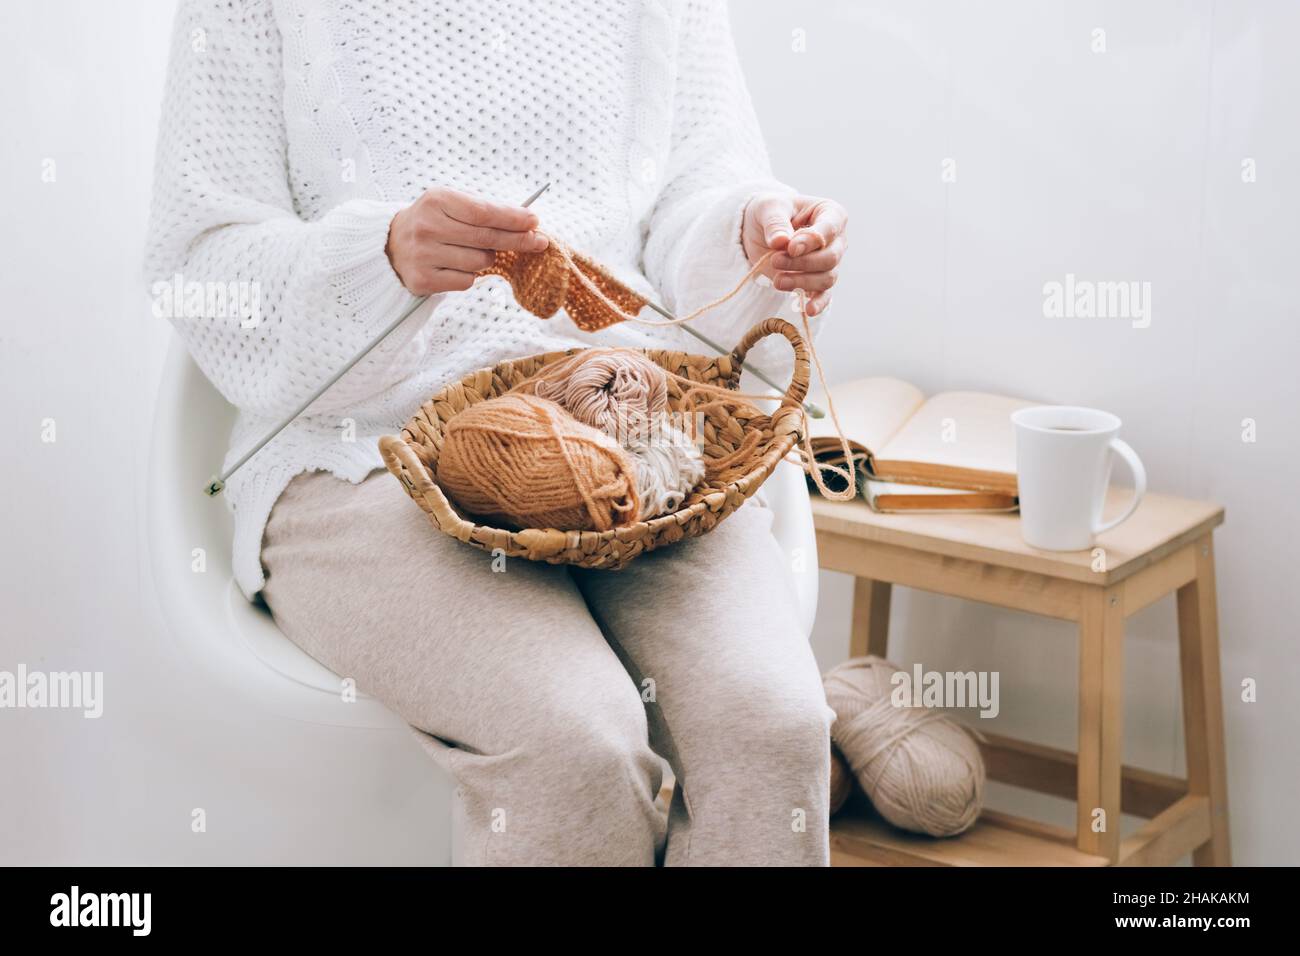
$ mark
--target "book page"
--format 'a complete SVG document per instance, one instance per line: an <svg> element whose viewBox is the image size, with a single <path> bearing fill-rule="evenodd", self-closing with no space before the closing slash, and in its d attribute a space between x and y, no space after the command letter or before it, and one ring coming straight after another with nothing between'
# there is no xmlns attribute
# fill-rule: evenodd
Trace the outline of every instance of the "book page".
<svg viewBox="0 0 1300 956"><path fill-rule="evenodd" d="M1013 412L1037 403L1008 397L976 392L948 392L931 397L883 447L876 449L877 462L919 463L934 469L952 468L1015 477L1015 436L1010 417ZM889 469L882 465L877 470L885 478Z"/></svg>
<svg viewBox="0 0 1300 956"><path fill-rule="evenodd" d="M881 496L918 496L949 497L970 495L969 490L892 482L873 479L864 479L862 483L862 492L870 501Z"/></svg>
<svg viewBox="0 0 1300 956"><path fill-rule="evenodd" d="M913 385L897 379L882 377L871 377L836 384L830 387L836 412L844 434L856 451L876 452L888 442L924 402L924 394ZM821 419L809 419L809 436L815 452L830 452L839 448L835 427L824 393L814 392L809 398L828 413Z"/></svg>

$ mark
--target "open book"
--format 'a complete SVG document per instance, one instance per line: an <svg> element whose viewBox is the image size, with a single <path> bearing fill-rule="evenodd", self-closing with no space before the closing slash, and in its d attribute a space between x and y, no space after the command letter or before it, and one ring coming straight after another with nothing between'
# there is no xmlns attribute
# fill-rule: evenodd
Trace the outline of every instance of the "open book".
<svg viewBox="0 0 1300 956"><path fill-rule="evenodd" d="M836 411L853 455L855 482L874 510L1004 511L1016 508L1015 438L1010 416L1014 411L1037 403L979 392L946 392L927 398L914 385L892 378L866 378L838 384L830 388ZM810 422L810 441L817 461L843 466L844 454L829 415ZM823 470L823 477L831 488L844 483L835 473ZM812 399L826 407L824 395Z"/></svg>

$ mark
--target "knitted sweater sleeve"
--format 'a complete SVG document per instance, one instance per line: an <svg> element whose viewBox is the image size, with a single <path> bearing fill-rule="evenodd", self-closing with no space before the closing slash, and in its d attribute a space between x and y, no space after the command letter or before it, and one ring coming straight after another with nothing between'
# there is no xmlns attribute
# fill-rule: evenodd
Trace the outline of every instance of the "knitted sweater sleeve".
<svg viewBox="0 0 1300 956"><path fill-rule="evenodd" d="M268 0L184 0L176 19L158 143L145 272L159 312L159 295L170 288L209 290L202 302L189 294L172 298L166 312L201 369L231 404L261 416L287 414L414 300L393 271L385 253L389 222L401 205L367 197L348 200L311 222L297 215L288 172L281 37ZM313 405L314 412L330 412L348 402L346 380ZM234 289L220 309L213 309L213 290Z"/></svg>
<svg viewBox="0 0 1300 956"><path fill-rule="evenodd" d="M686 313L730 290L751 268L740 240L743 212L750 198L760 192L794 192L773 177L759 125L748 93L731 34L725 0L687 0L677 32L672 123L666 177L651 214L643 254L646 273L675 314ZM722 307L691 323L723 345L730 346L753 324L778 312L789 297L769 286L752 284Z"/></svg>

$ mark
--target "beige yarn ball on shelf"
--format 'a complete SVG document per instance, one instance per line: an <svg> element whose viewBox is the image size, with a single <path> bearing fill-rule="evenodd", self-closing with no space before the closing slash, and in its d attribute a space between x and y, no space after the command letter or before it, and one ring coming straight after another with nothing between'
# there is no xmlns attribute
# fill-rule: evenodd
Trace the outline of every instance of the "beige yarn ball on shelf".
<svg viewBox="0 0 1300 956"><path fill-rule="evenodd" d="M937 836L951 836L966 830L977 820L982 806L985 770L979 747L969 732L939 711L927 708L896 706L891 699L894 688L890 678L901 669L876 656L852 659L828 671L823 677L828 703L837 714L831 737L876 810L889 822L902 829Z"/></svg>

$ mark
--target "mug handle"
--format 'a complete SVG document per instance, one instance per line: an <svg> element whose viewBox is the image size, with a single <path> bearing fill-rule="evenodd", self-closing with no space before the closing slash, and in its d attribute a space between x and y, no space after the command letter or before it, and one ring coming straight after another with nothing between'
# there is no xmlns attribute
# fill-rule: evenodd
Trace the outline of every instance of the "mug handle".
<svg viewBox="0 0 1300 956"><path fill-rule="evenodd" d="M1134 450L1124 441L1118 438L1111 438L1110 449L1126 462L1134 478L1134 495L1126 510L1119 517L1093 528L1095 534L1099 534L1114 528L1129 518L1138 507L1146 491L1147 479L1145 468Z"/></svg>

